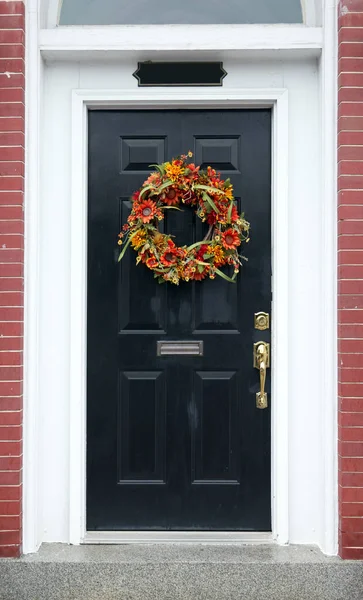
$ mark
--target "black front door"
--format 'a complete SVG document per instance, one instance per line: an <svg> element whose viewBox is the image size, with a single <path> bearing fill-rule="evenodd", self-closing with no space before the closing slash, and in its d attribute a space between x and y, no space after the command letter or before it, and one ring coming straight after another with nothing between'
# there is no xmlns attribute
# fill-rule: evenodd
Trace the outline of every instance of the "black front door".
<svg viewBox="0 0 363 600"><path fill-rule="evenodd" d="M271 115L269 110L139 110L135 111L93 111L89 114L88 308L87 509L87 530L239 530L267 531L271 529L270 482L270 409L256 409L256 394L259 390L259 373L253 366L253 343L260 340L270 341L270 330L260 332L254 328L254 314L260 311L271 312ZM216 168L224 178L230 178L247 220L251 222L251 241L243 248L248 260L234 284L220 279L174 285L156 283L151 272L143 265L135 266L136 253L130 249L121 263L117 263L117 235L130 210L130 196L148 176L150 164L161 163L189 150L193 150L195 163ZM180 245L202 239L205 225L187 208L182 212L168 211L165 225ZM157 356L157 342L162 340L185 341L204 341L204 356ZM271 404L269 372L266 387Z"/></svg>

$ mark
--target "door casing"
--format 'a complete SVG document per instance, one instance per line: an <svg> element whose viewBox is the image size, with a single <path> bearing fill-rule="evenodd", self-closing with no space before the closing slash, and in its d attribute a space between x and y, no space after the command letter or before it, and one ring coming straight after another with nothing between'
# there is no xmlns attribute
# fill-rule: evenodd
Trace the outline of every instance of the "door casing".
<svg viewBox="0 0 363 600"><path fill-rule="evenodd" d="M70 411L69 419L70 435L69 460L69 539L72 544L86 543L151 542L216 542L231 543L251 541L265 542L273 540L281 544L287 543L289 539L288 488L288 358L289 354L288 317L288 93L286 89L244 89L232 88L209 91L202 87L189 90L175 88L171 89L105 90L73 90L72 99L71 247L70 274L71 285L70 306ZM243 108L270 107L272 111L272 258L273 321L271 349L272 363L272 412L271 428L272 534L225 533L172 532L127 532L87 534L86 527L86 365L87 237L87 111L89 107L96 108L149 109L175 108Z"/></svg>

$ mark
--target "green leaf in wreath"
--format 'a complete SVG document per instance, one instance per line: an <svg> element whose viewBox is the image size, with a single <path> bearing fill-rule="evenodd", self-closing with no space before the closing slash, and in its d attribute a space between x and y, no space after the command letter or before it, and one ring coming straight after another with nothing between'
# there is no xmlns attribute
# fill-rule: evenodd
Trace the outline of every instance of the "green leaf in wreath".
<svg viewBox="0 0 363 600"><path fill-rule="evenodd" d="M229 277L223 273L223 272L216 268L215 271L219 276L227 281L232 283L236 283L236 281L232 278Z"/></svg>
<svg viewBox="0 0 363 600"><path fill-rule="evenodd" d="M214 202L206 192L204 192L203 191L202 196L206 203L207 202L216 213L219 214L219 211Z"/></svg>
<svg viewBox="0 0 363 600"><path fill-rule="evenodd" d="M232 200L231 199L230 205L228 209L227 218L227 222L230 223L231 221L232 210L234 205L234 201Z"/></svg>
<svg viewBox="0 0 363 600"><path fill-rule="evenodd" d="M156 170L163 176L165 174L165 170L163 164L161 165L156 164L152 164L148 166L150 167L149 168L155 167Z"/></svg>
<svg viewBox="0 0 363 600"><path fill-rule="evenodd" d="M177 210L181 212L185 212L183 210L175 206L163 206L159 208L163 209L161 210L170 209Z"/></svg>
<svg viewBox="0 0 363 600"><path fill-rule="evenodd" d="M141 191L139 195L139 199L141 199L147 191L151 190L155 190L156 189L154 185L150 184L150 185L145 186Z"/></svg>

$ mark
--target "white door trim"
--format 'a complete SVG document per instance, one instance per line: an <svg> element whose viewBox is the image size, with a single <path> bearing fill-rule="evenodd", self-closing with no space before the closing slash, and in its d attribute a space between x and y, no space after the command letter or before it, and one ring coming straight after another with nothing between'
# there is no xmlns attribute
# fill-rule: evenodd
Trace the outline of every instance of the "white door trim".
<svg viewBox="0 0 363 600"><path fill-rule="evenodd" d="M272 377L272 538L282 545L289 541L288 484L288 376L289 372L288 327L288 94L286 89L222 89L211 92L204 88L189 90L175 88L171 90L150 89L124 90L74 90L72 96L72 178L71 201L71 252L70 273L71 283L70 306L70 420L69 503L70 543L77 544L87 541L86 528L86 325L87 219L87 112L88 108L186 108L196 107L209 108L271 107L273 111L272 184L272 256L273 280ZM130 540L130 532L120 532L118 538L120 542ZM165 541L174 541L169 535L165 536ZM149 537L142 532L143 542Z"/></svg>

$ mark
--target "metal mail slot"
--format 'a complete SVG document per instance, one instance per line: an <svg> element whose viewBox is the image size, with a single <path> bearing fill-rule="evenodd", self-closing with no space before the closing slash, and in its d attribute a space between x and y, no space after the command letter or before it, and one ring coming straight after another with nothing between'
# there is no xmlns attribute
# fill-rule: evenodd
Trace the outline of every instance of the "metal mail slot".
<svg viewBox="0 0 363 600"><path fill-rule="evenodd" d="M203 356L203 341L157 341L157 356L184 355Z"/></svg>

